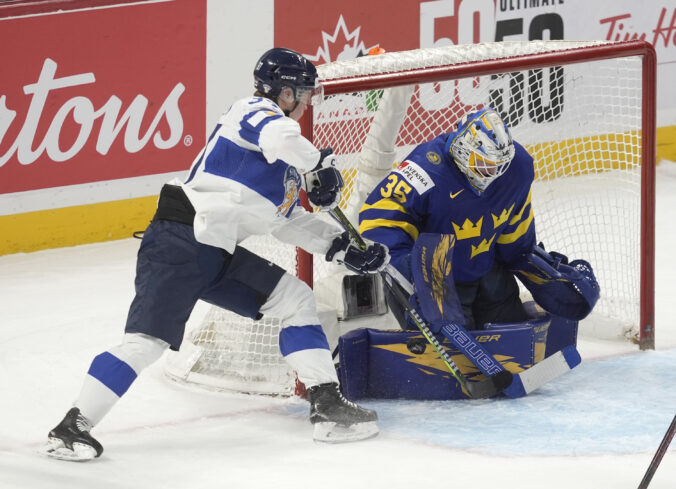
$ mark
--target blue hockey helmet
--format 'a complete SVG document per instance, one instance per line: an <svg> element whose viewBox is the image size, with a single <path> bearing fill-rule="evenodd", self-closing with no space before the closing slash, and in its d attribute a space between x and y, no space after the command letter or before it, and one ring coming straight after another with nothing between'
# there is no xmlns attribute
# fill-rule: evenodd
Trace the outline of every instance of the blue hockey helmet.
<svg viewBox="0 0 676 489"><path fill-rule="evenodd" d="M458 123L456 133L447 141L446 148L451 154L459 169L465 174L472 185L480 191L484 191L493 181L506 172L514 156L515 152L513 141L507 126L497 112L488 106L478 111L466 114Z"/></svg>
<svg viewBox="0 0 676 489"><path fill-rule="evenodd" d="M276 99L285 87L291 88L297 101L301 101L307 104L318 103L317 97L321 95L321 87L317 81L317 70L311 62L297 52L286 48L273 48L264 53L258 61L253 72L255 89L262 94L269 98Z"/></svg>

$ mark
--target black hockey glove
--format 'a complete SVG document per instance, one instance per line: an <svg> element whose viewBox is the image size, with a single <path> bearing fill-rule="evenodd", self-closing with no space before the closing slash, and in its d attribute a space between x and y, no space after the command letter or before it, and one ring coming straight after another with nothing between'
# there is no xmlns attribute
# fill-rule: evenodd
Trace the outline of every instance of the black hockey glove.
<svg viewBox="0 0 676 489"><path fill-rule="evenodd" d="M317 170L324 167L331 166L335 166L336 157L333 153L333 149L331 147L327 147L327 148L320 150L320 156L317 166L312 170Z"/></svg>
<svg viewBox="0 0 676 489"><path fill-rule="evenodd" d="M389 262L390 258L387 246L367 240L363 240L367 243L367 250L361 250L354 241L350 240L348 232L344 232L340 236L336 237L326 255L327 261L345 265L350 270L358 274L372 273L376 273L384 269Z"/></svg>
<svg viewBox="0 0 676 489"><path fill-rule="evenodd" d="M341 190L344 185L344 181L340 172L335 168L336 158L331 148L326 148L320 152L320 159L318 165L312 170L304 175L305 189L311 203L322 211L327 211L335 207L340 200L341 194Z"/></svg>

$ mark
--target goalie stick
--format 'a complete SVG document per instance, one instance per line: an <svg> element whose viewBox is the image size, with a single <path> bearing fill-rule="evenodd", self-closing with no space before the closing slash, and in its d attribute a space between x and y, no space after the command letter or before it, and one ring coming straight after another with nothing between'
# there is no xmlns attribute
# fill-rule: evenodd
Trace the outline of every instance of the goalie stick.
<svg viewBox="0 0 676 489"><path fill-rule="evenodd" d="M427 340L431 344L451 373L469 397L478 399L492 397L498 394L508 386L512 379L512 374L504 370L483 380L470 383L440 343L419 314L410 304L406 293L410 294L414 291L410 283L392 266L388 264L383 274L384 282L395 298L405 309ZM360 235L340 209L336 207L329 212L350 235L361 249L366 249L366 244ZM402 288L406 290L405 294Z"/></svg>
<svg viewBox="0 0 676 489"><path fill-rule="evenodd" d="M444 325L445 335L468 359L472 360L477 367L487 378L478 382L469 382L436 338L418 312L411 305L404 291L410 295L414 293L413 285L389 263L382 274L386 285L395 298L406 311L446 365L468 395L473 398L483 398L492 397L503 391L508 397L516 398L525 396L550 381L569 371L581 362L581 358L574 345L568 346L544 359L533 366L517 374L512 374L499 364L462 326L454 325L453 330ZM338 206L330 210L330 215L346 230L361 249L366 249L366 243ZM471 352L480 352L483 362L477 362ZM485 362L489 364L490 371L486 369ZM457 342L459 336L463 340Z"/></svg>
<svg viewBox="0 0 676 489"><path fill-rule="evenodd" d="M638 489L647 489L650 482L670 444L676 431L676 417L675 415L657 450L643 478L638 487Z"/></svg>
<svg viewBox="0 0 676 489"><path fill-rule="evenodd" d="M508 371L504 370L477 382L469 382L459 369L453 360L440 343L419 314L410 304L406 295L401 288L396 286L397 281L393 276L392 270L398 273L391 265L388 265L384 274L384 281L388 289L399 303L406 311L427 340L433 347L449 370L460 384L462 388L470 397L479 399L492 397L496 395L506 388L512 382L512 375Z"/></svg>

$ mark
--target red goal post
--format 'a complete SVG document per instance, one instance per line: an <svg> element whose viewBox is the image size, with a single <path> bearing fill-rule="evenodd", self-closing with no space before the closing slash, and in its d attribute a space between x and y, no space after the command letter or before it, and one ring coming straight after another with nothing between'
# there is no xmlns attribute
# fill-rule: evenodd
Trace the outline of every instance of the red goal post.
<svg viewBox="0 0 676 489"><path fill-rule="evenodd" d="M649 42L600 42L543 41L490 43L396 52L318 66L326 100L301 121L304 133L318 147L334 147L348 185L341 207L348 207L355 197L365 162L358 160L379 111L386 109L376 105L388 88L411 87L410 105L399 115L405 119L392 133L391 149L397 154L388 167L380 166L381 177L416 144L449 130L463 112L497 100L504 105L497 108L509 122L515 139L528 138L526 146L536 156L536 181L572 180L574 189L585 187L585 198L608 191L614 195L569 213L580 213L569 223L559 216L539 214L539 205L547 206L541 196L533 198L539 240L544 234L547 248L590 260L598 272L602 293L598 308L614 323L626 321L622 334L645 349L654 349L655 186L656 54ZM312 285L321 274L322 263L300 250L298 257L298 275ZM569 235L582 227L576 247L551 237L545 227L549 220L556 226L570 225ZM609 219L616 228L599 233L606 213L615 213L618 203L628 200L626 195L641 194L637 201ZM528 99L527 117L504 114L507 100ZM543 91L543 77L558 88L550 91L548 102L534 103L533 86ZM439 104L443 89L454 86L453 96ZM542 196L568 194L570 189L542 191ZM636 303L637 314L621 312L626 303ZM533 132L546 126L540 140L529 138ZM635 261L639 272L623 274ZM429 126L415 135L416 124ZM374 167L366 165L373 184ZM493 89L481 91L481 84L493 85ZM422 100L425 95L436 100L431 104ZM570 161L570 168L562 165L563 160ZM611 244L606 238L619 239ZM551 108L558 104L558 114Z"/></svg>

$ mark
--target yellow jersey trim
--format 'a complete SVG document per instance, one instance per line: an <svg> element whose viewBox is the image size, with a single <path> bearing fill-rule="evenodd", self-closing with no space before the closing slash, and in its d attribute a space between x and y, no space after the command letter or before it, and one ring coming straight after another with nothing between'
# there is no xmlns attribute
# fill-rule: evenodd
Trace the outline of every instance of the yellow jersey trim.
<svg viewBox="0 0 676 489"><path fill-rule="evenodd" d="M524 212L527 206L531 203L532 193L532 189L531 189L524 204L517 214L513 216L509 223L511 225L515 224L521 220Z"/></svg>
<svg viewBox="0 0 676 489"><path fill-rule="evenodd" d="M416 240L419 234L419 230L413 225L406 222L383 219L375 219L371 220L365 220L360 223L359 232L361 234L368 230L382 227L399 228L403 230L415 240Z"/></svg>
<svg viewBox="0 0 676 489"><path fill-rule="evenodd" d="M407 214L406 209L400 204L390 199L382 199L372 204L365 204L361 207L360 212L372 209L385 210L393 210L401 212Z"/></svg>
<svg viewBox="0 0 676 489"><path fill-rule="evenodd" d="M506 234L502 234L498 239L498 244L508 244L513 243L523 236L528 230L534 218L532 207L527 218L511 233Z"/></svg>

